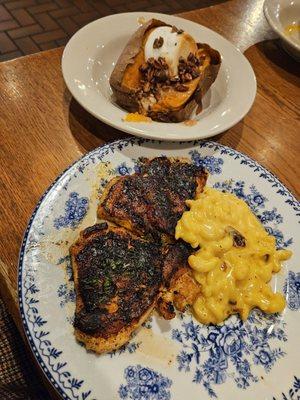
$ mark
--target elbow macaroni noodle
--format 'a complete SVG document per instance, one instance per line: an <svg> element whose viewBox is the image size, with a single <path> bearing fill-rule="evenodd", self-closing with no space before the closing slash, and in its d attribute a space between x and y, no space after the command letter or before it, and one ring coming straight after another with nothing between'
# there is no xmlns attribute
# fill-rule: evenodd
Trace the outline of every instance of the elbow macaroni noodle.
<svg viewBox="0 0 300 400"><path fill-rule="evenodd" d="M244 201L229 193L223 193L211 188L205 188L204 192L199 195L197 199L187 201L190 210L185 212L176 227L176 239L180 238L192 245L197 251L189 257L188 262L193 271L194 277L201 287L201 293L193 304L193 310L196 317L201 323L207 324L211 323L215 324L222 323L230 314L239 313L244 321L253 307L258 307L266 313L282 312L285 307L285 298L279 293L273 293L268 282L272 279L272 274L280 271L282 261L286 260L291 257L291 252L287 250L276 250L275 238L269 235ZM241 239L242 243L236 241L236 235Z"/></svg>

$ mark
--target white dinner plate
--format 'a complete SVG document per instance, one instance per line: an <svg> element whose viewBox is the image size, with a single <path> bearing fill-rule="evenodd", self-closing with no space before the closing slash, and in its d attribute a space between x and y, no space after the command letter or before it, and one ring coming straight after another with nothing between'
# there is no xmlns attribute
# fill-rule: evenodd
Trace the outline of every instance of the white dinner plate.
<svg viewBox="0 0 300 400"><path fill-rule="evenodd" d="M293 57L298 61L300 61L300 38L299 31L300 9L300 0L265 0L264 3L263 8L266 19L271 27L280 38L284 49Z"/></svg>
<svg viewBox="0 0 300 400"><path fill-rule="evenodd" d="M249 110L254 100L256 92L256 79L251 66L248 61L238 49L220 35L209 29L196 23L181 18L163 14L143 12L137 12L112 15L92 22L77 32L69 41L64 51L62 59L62 71L67 86L74 97L88 112L104 122L120 130L142 137L170 141L186 141L209 137L215 135L228 129L242 119ZM167 123L155 122L147 123L125 122L121 119L128 113L114 103L109 82L110 75L119 56L130 37L137 30L141 18L149 19L156 18L185 30L191 34L198 42L207 43L222 54L222 64L216 80L203 99L203 110L196 118L196 125L188 126L183 123Z"/></svg>
<svg viewBox="0 0 300 400"><path fill-rule="evenodd" d="M300 272L299 268L300 252L299 239L300 205L288 190L270 173L250 158L232 149L213 142L196 142L192 144L160 143L134 138L129 138L96 149L82 158L69 168L52 184L37 206L29 222L21 249L19 268L19 300L23 323L28 340L39 364L50 381L64 399L81 400L130 400L194 400L216 398L223 400L298 400L300 393L300 350L299 341L300 319ZM293 251L293 257L285 263L281 272L273 277L272 284L275 289L286 294L287 306L281 315L266 315L256 310L252 312L248 320L243 323L234 315L219 326L203 326L189 314L179 315L169 322L154 314L125 347L109 354L99 355L89 352L74 339L72 322L75 306L75 298L68 250L82 229L96 222L97 199L105 184L114 176L132 173L139 157L153 157L162 155L187 157L197 165L203 165L209 172L208 185L233 193L245 200L264 225L268 232L275 236L278 248L287 248Z"/></svg>

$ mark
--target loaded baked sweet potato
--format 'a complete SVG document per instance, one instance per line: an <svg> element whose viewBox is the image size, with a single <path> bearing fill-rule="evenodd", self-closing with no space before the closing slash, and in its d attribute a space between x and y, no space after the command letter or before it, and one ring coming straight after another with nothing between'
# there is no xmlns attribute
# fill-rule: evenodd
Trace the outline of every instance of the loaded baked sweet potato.
<svg viewBox="0 0 300 400"><path fill-rule="evenodd" d="M217 77L221 62L221 57L218 51L211 48L208 44L196 43L192 36L185 32L156 19L152 19L145 23L133 34L120 56L110 77L110 84L117 104L132 113L137 113L150 117L154 120L165 122L179 122L189 119L194 112L199 113L202 108L202 98Z"/></svg>

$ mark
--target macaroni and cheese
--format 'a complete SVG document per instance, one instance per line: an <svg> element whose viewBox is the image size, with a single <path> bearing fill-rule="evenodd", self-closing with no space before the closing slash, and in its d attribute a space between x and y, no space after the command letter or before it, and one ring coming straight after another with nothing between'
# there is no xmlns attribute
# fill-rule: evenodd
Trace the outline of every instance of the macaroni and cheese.
<svg viewBox="0 0 300 400"><path fill-rule="evenodd" d="M193 271L194 277L201 287L201 293L193 304L193 310L196 317L201 323L207 324L211 323L218 324L234 313L239 313L243 320L247 319L251 308L258 307L266 313L282 312L285 307L285 298L279 293L274 293L268 283L272 277L272 273L278 272L281 267L281 262L290 258L292 252L285 250L276 250L275 238L269 235L244 201L229 193L223 193L213 188L205 188L204 192L199 195L196 200L188 200L187 204L191 210L185 212L176 227L176 239L181 238L195 248L199 248L194 254L190 256L188 262Z"/></svg>

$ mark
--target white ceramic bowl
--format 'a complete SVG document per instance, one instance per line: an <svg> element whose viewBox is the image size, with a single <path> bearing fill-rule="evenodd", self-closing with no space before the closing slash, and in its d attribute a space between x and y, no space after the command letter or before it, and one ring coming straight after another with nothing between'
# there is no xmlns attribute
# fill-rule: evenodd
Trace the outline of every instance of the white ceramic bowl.
<svg viewBox="0 0 300 400"><path fill-rule="evenodd" d="M300 0L265 0L264 5L264 13L268 22L272 28L279 36L281 38L284 49L298 61L300 61Z"/></svg>
<svg viewBox="0 0 300 400"><path fill-rule="evenodd" d="M82 28L69 41L64 51L62 61L62 71L67 86L74 97L85 109L97 118L118 129L135 135L147 138L168 141L187 141L206 138L227 130L241 120L249 110L254 100L256 92L256 79L250 64L240 51L224 38L208 28L184 19L168 15L155 13L140 12L111 15L95 21ZM139 26L140 17L147 19L155 18L183 29L190 33L199 42L206 42L222 54L222 64L216 80L203 99L203 111L195 118L196 122L193 126L188 126L183 123L166 123L156 122L146 123L126 122L122 120L127 112L114 103L109 82L109 78L119 56L130 37Z"/></svg>

